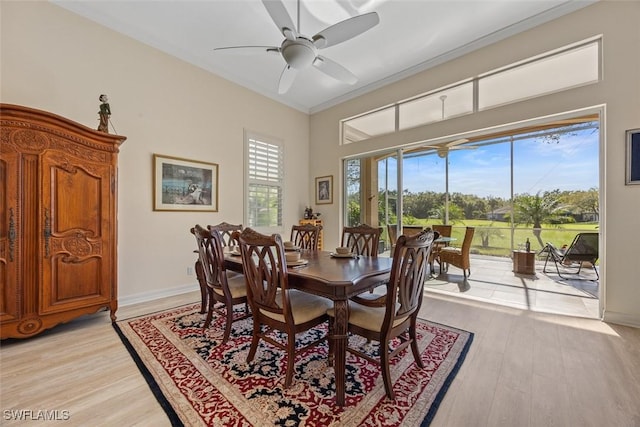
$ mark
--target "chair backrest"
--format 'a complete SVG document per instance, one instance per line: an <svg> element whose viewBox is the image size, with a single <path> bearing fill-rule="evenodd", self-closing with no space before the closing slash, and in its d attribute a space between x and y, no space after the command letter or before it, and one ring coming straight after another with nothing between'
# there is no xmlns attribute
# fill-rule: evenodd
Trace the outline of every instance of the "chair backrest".
<svg viewBox="0 0 640 427"><path fill-rule="evenodd" d="M297 246L303 249L317 250L318 246L319 234L322 229L322 225L304 224L300 225L292 225L290 240Z"/></svg>
<svg viewBox="0 0 640 427"><path fill-rule="evenodd" d="M397 230L399 225L395 224L387 224L387 228L389 240L390 247L394 247L398 236Z"/></svg>
<svg viewBox="0 0 640 427"><path fill-rule="evenodd" d="M468 259L469 257L472 240L474 235L475 229L474 227L466 227L465 235L462 244L461 249L461 253L464 258Z"/></svg>
<svg viewBox="0 0 640 427"><path fill-rule="evenodd" d="M234 246L239 243L232 238L233 231L242 231L242 224L235 225L226 222L222 222L216 225L210 225L207 227L210 231L215 230L219 232L222 238L223 246Z"/></svg>
<svg viewBox="0 0 640 427"><path fill-rule="evenodd" d="M213 288L220 289L224 294L228 293L228 287L226 269L224 265L224 257L222 236L216 230L210 231L198 225L197 225L190 230L195 237L197 243L199 260L202 267L207 285Z"/></svg>
<svg viewBox="0 0 640 427"><path fill-rule="evenodd" d="M410 236L413 235L418 234L424 230L424 226L410 225L404 225L402 229L402 234L406 236Z"/></svg>
<svg viewBox="0 0 640 427"><path fill-rule="evenodd" d="M350 248L353 253L365 256L377 257L378 253L378 245L381 232L381 228L375 228L365 224L353 227L344 227L342 235L341 246Z"/></svg>
<svg viewBox="0 0 640 427"><path fill-rule="evenodd" d="M387 285L387 295L393 295L397 298L387 298L385 319L383 323L383 330L391 325L397 326L397 322L401 322L418 310L421 304L424 284L430 271L429 260L435 233L429 230L425 230L418 234L407 236L403 235L398 238L394 251L390 279Z"/></svg>
<svg viewBox="0 0 640 427"><path fill-rule="evenodd" d="M440 237L451 237L452 225L438 225L434 224L432 227L433 231L437 231L438 232Z"/></svg>
<svg viewBox="0 0 640 427"><path fill-rule="evenodd" d="M571 261L587 261L593 264L596 262L599 257L599 234L596 232L586 232L584 233L578 233L564 255L564 260Z"/></svg>
<svg viewBox="0 0 640 427"><path fill-rule="evenodd" d="M276 234L269 236L261 234L250 228L245 228L241 233L237 234L243 263L243 269L247 286L247 291L249 302L255 315L258 311L270 317L268 313L284 315L286 323L293 324L293 317L290 309L288 297L288 279L282 239L280 235Z"/></svg>

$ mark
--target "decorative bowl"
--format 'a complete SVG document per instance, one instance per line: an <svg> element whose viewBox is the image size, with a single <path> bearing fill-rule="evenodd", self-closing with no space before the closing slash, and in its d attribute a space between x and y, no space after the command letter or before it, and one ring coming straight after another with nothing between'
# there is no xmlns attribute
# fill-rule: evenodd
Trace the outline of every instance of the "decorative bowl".
<svg viewBox="0 0 640 427"><path fill-rule="evenodd" d="M285 254L285 258L287 262L295 262L300 260L300 258L301 254L298 252L288 252L286 253Z"/></svg>

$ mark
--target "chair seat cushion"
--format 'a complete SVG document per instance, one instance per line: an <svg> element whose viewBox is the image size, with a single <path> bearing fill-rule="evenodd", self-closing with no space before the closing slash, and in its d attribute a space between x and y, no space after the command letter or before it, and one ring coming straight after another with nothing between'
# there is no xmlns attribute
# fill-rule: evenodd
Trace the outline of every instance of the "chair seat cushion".
<svg viewBox="0 0 640 427"><path fill-rule="evenodd" d="M326 314L327 310L333 306L333 302L329 299L291 288L288 292L290 304L294 321L296 325L315 319ZM284 315L277 314L269 312L263 310L262 313L266 316L281 322L285 322ZM280 291L278 291L277 303L282 308L281 302Z"/></svg>
<svg viewBox="0 0 640 427"><path fill-rule="evenodd" d="M385 307L368 307L349 300L349 323L367 330L379 332L381 331L386 309ZM394 321L394 326L398 325L406 319L406 316L398 318ZM327 312L328 316L335 317L334 309L330 308ZM400 304L396 302L396 310L400 309Z"/></svg>
<svg viewBox="0 0 640 427"><path fill-rule="evenodd" d="M227 272L227 282L233 299L247 296L247 290L244 275L236 273L231 273ZM224 295L223 294L222 290L218 288L214 288L214 292L220 295Z"/></svg>
<svg viewBox="0 0 640 427"><path fill-rule="evenodd" d="M463 253L462 252L460 248L452 247L444 247L439 250L440 254L451 254L460 255Z"/></svg>

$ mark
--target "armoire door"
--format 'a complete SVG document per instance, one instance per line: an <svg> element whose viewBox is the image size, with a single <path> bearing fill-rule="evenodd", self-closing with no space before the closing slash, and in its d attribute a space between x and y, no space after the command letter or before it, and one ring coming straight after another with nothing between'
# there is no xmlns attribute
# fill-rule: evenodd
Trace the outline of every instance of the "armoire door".
<svg viewBox="0 0 640 427"><path fill-rule="evenodd" d="M115 208L115 182L114 171L107 158L102 164L93 160L109 156L104 153L93 153L88 150L79 150L77 158L64 152L44 151L41 161L42 191L40 213L41 231L39 238L42 260L42 286L40 290L40 314L48 314L110 301L115 291L113 286L115 251L112 231Z"/></svg>
<svg viewBox="0 0 640 427"><path fill-rule="evenodd" d="M21 208L18 201L19 182L17 173L20 156L13 148L3 144L0 156L0 322L12 321L20 318L20 302L18 297L21 293L20 287L22 282L19 277L20 270L21 254L20 240L18 238L21 229L20 212Z"/></svg>

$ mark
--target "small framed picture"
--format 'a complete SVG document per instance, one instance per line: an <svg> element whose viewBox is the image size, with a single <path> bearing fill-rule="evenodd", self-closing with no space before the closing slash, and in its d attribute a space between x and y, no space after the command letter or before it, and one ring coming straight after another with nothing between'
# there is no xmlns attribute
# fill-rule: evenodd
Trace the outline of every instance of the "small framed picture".
<svg viewBox="0 0 640 427"><path fill-rule="evenodd" d="M640 184L640 129L626 130L626 157L627 161L626 170L626 184Z"/></svg>
<svg viewBox="0 0 640 427"><path fill-rule="evenodd" d="M326 176L322 177L315 177L315 186L316 190L315 203L318 204L333 204L333 176Z"/></svg>
<svg viewBox="0 0 640 427"><path fill-rule="evenodd" d="M154 166L154 177L153 181L154 193L154 211L199 211L218 212L218 164L210 163L154 154L153 158Z"/></svg>

